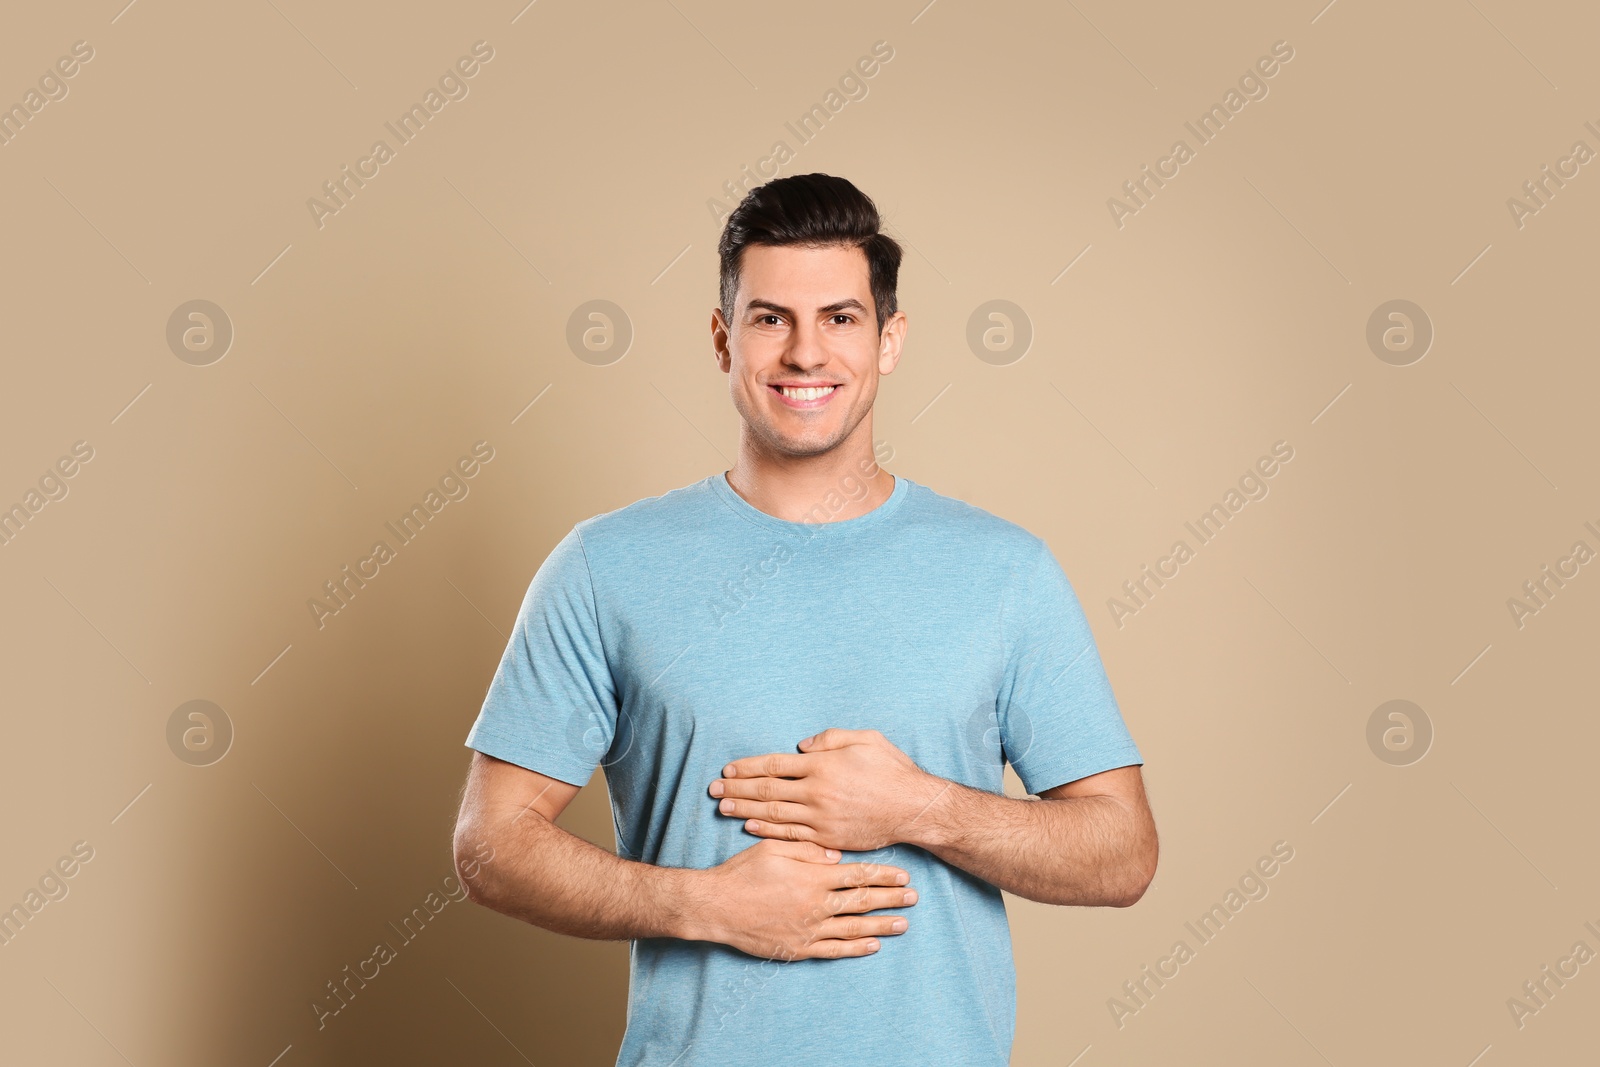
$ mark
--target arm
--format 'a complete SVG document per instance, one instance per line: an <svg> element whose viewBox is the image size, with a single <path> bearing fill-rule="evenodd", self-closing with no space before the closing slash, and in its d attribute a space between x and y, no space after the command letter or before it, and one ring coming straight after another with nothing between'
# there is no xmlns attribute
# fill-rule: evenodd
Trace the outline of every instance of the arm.
<svg viewBox="0 0 1600 1067"><path fill-rule="evenodd" d="M475 751L454 834L455 865L472 901L556 933L601 940L687 936L692 903L690 872L626 860L554 825L556 820L579 791L578 787Z"/></svg>
<svg viewBox="0 0 1600 1067"><path fill-rule="evenodd" d="M724 814L747 819L746 829L761 837L817 843L843 849L869 851L901 842L917 846L1003 889L1043 903L1125 907L1139 900L1154 876L1159 848L1138 765L1110 770L1044 791L1038 799L1016 799L972 788L926 773L879 732L830 729L801 743L800 755L775 753L733 762L709 788Z"/></svg>
<svg viewBox="0 0 1600 1067"><path fill-rule="evenodd" d="M946 781L924 815L908 826L907 841L1005 890L1032 900L1053 904L1128 907L1139 900L1153 878L1159 852L1156 831L1143 788L1141 768L1136 765L1107 771L1046 790L1038 798L1016 799Z"/></svg>
<svg viewBox="0 0 1600 1067"><path fill-rule="evenodd" d="M779 959L867 955L880 947L874 937L898 934L907 927L903 916L865 913L915 903L905 870L877 864L840 864L840 854L814 844L762 841L708 870L665 867L624 859L553 825L581 788L475 751L455 830L454 847L457 869L472 901L550 931L586 938L610 940L667 937L721 942L756 956Z"/></svg>

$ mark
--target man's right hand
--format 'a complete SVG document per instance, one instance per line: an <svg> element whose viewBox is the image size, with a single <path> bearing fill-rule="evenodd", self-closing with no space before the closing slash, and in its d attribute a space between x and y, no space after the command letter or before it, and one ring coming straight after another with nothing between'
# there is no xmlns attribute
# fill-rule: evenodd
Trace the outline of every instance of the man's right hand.
<svg viewBox="0 0 1600 1067"><path fill-rule="evenodd" d="M909 923L903 916L866 914L878 910L913 905L917 898L904 869L873 863L840 864L840 856L815 843L763 839L724 862L698 874L689 939L721 942L755 956L786 961L801 958L836 958L868 955L878 950L878 937L903 933Z"/></svg>

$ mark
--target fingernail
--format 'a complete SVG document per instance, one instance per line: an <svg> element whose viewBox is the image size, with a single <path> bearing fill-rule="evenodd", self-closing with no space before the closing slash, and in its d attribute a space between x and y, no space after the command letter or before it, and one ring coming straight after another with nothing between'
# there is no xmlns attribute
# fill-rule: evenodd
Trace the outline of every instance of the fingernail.
<svg viewBox="0 0 1600 1067"><path fill-rule="evenodd" d="M719 810L723 813L731 813L734 808L734 804L731 799L725 798L719 804Z"/></svg>
<svg viewBox="0 0 1600 1067"><path fill-rule="evenodd" d="M909 879L909 874L906 872L900 872L896 877L896 884L904 885L908 883Z"/></svg>
<svg viewBox="0 0 1600 1067"><path fill-rule="evenodd" d="M724 792L724 785L720 780L713 782L710 786L710 795L717 797L721 797Z"/></svg>
<svg viewBox="0 0 1600 1067"><path fill-rule="evenodd" d="M881 945L876 939L870 941L868 947L869 951L877 951Z"/></svg>
<svg viewBox="0 0 1600 1067"><path fill-rule="evenodd" d="M826 849L825 853L828 859L836 859L840 858L841 854L839 851L831 849Z"/></svg>
<svg viewBox="0 0 1600 1067"><path fill-rule="evenodd" d="M723 768L721 776L727 778L736 777L736 768L731 763Z"/></svg>
<svg viewBox="0 0 1600 1067"><path fill-rule="evenodd" d="M914 904L918 898L915 890L907 890L903 896L903 903L907 905Z"/></svg>
<svg viewBox="0 0 1600 1067"><path fill-rule="evenodd" d="M902 932L908 927L908 921L902 918L897 918L891 924L891 928L897 932Z"/></svg>

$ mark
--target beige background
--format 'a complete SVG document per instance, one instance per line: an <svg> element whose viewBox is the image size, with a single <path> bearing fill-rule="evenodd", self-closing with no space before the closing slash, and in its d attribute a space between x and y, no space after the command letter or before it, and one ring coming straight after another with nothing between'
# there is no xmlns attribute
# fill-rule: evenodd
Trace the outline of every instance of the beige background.
<svg viewBox="0 0 1600 1067"><path fill-rule="evenodd" d="M738 424L707 344L718 228L707 202L784 139L795 156L781 171L843 173L875 198L908 249L899 295L912 320L906 357L880 394L875 435L895 449L890 469L1013 520L1047 538L1078 590L1146 767L1164 850L1154 886L1132 910L1066 910L1010 900L1020 988L1015 1063L1550 1064L1593 1060L1600 966L1590 963L1519 1029L1506 1001L1600 926L1592 780L1599 567L1588 565L1519 629L1506 601L1600 526L1594 447L1594 253L1600 198L1592 163L1519 229L1506 202L1600 123L1593 6L1571 3L1115 5L823 4L758 7L728 3L353 5L112 1L10 6L0 38L0 102L20 101L57 58L85 39L95 55L0 153L4 222L0 504L10 506L80 439L95 455L0 553L5 717L0 907L19 902L78 840L95 855L0 953L0 1036L6 1062L96 1064L611 1063L625 1023L626 945L572 941L454 902L320 1033L310 1003L450 873L449 837L472 723L528 579L572 523L728 467ZM470 490L319 631L305 605L479 439L496 449ZM318 228L306 204L480 39L495 58L335 216ZM1295 459L1121 628L1106 603L1280 439ZM1171 144L1280 39L1295 57L1120 230L1106 202ZM1295 858L1121 1028L1106 1003L1157 960L1279 840ZM965 342L968 316L992 298L1019 304L1035 331L1026 356L1003 367L979 360ZM636 334L621 361L595 367L567 348L567 317L591 298L617 302ZM1367 347L1367 319L1393 298L1416 302L1437 333L1424 359L1394 367ZM1367 719L1392 698L1416 702L1436 733L1420 763L1387 765L1367 745ZM194 298L219 304L236 333L221 361L191 366L167 346L167 318ZM217 703L236 733L220 762L188 766L167 746L168 717L195 698ZM809 145L785 130L881 39L895 54ZM611 847L607 797L598 778L563 824Z"/></svg>

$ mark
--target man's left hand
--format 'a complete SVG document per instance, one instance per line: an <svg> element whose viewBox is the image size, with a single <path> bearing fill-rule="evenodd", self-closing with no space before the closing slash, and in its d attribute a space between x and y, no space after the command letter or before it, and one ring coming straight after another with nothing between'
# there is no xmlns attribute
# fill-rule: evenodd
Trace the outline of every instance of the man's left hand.
<svg viewBox="0 0 1600 1067"><path fill-rule="evenodd" d="M722 814L746 819L745 829L759 837L813 842L840 850L869 851L911 839L913 825L950 784L922 769L878 731L830 728L799 743L799 754L773 753L734 760L708 788Z"/></svg>

